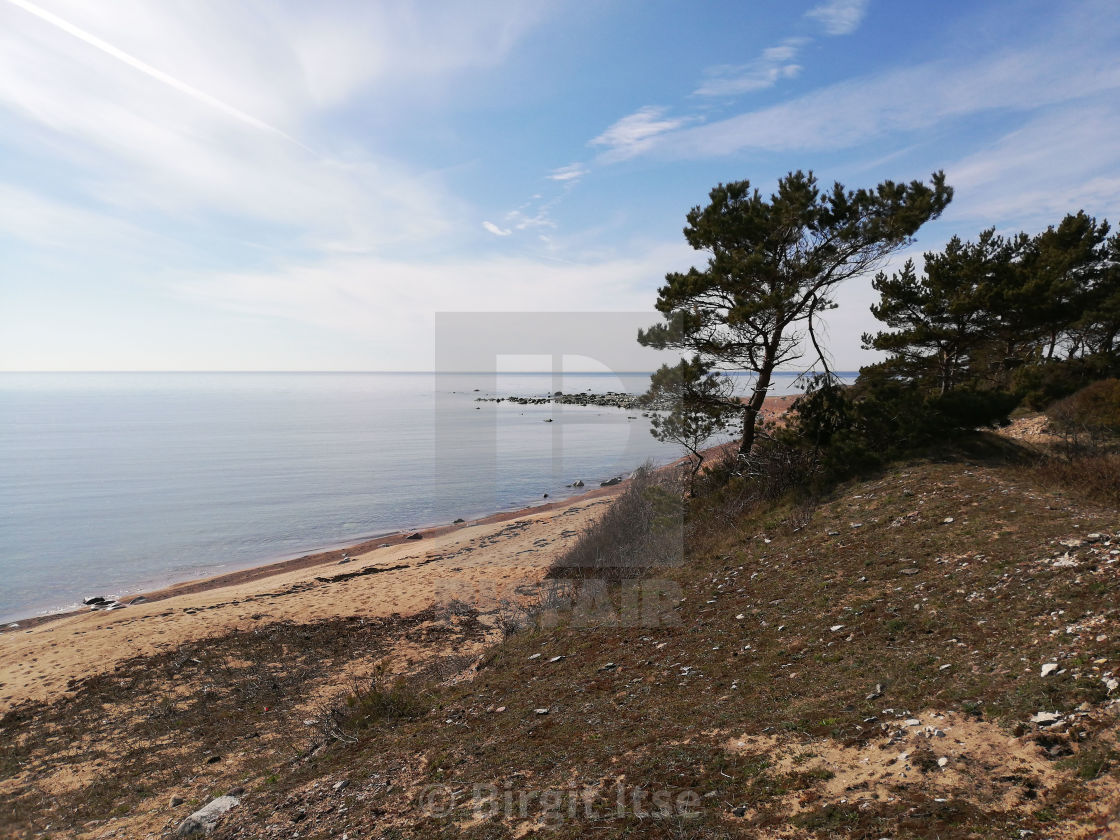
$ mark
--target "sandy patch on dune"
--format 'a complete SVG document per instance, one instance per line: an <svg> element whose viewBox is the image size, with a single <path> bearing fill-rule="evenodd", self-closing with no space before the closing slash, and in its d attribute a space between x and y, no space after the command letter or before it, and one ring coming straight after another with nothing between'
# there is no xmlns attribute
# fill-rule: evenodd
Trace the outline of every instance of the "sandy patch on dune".
<svg viewBox="0 0 1120 840"><path fill-rule="evenodd" d="M889 723L891 731L904 733L902 737L877 739L857 746L846 746L830 739L806 740L774 735L750 736L729 739L723 746L731 752L768 755L773 770L782 774L805 773L821 779L815 787L814 808L825 802L891 801L903 788L917 787L928 795L954 798L1002 809L1012 808L1021 801L1024 785L1042 794L1058 779L1053 765L1036 743L1008 735L996 725L957 714L929 712ZM805 803L792 794L789 808L797 812ZM920 720L920 726L907 726L906 720Z"/></svg>

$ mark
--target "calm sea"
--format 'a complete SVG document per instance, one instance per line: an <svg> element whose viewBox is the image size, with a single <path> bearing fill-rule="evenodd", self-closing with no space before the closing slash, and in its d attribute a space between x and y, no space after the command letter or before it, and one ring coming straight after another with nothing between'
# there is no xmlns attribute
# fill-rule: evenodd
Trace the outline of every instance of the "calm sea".
<svg viewBox="0 0 1120 840"><path fill-rule="evenodd" d="M649 375L565 374L450 375L387 373L336 374L181 373L61 374L0 374L0 621L74 607L86 595L118 597L168 583L226 572L394 531L471 518L577 492L564 486L582 478L589 487L651 459L663 463L680 456L680 450L654 441L640 412L594 407L479 403L478 396L646 390ZM792 382L785 378L776 392L790 391Z"/></svg>

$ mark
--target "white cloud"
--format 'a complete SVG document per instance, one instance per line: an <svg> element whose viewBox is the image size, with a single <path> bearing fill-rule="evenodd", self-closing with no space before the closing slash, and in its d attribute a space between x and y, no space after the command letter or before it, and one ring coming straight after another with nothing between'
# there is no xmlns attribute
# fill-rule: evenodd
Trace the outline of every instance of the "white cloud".
<svg viewBox="0 0 1120 840"><path fill-rule="evenodd" d="M554 170L546 177L550 180L565 182L573 182L579 180L588 173L588 170L584 167L582 163L573 163L566 166L560 167Z"/></svg>
<svg viewBox="0 0 1120 840"><path fill-rule="evenodd" d="M228 116L264 131L277 134L287 139L295 141L282 131L271 125L226 103L218 98L196 88L152 66L27 0L6 0L14 5L35 16L75 38L101 51L135 70L164 84L176 91L217 110Z"/></svg>
<svg viewBox="0 0 1120 840"><path fill-rule="evenodd" d="M511 235L512 231L509 229L504 229L489 221L483 221L482 226L489 232L497 236L504 237Z"/></svg>
<svg viewBox="0 0 1120 840"><path fill-rule="evenodd" d="M805 17L815 20L821 24L827 34L836 36L849 34L855 31L861 23L867 11L869 0L829 0L814 7L805 13Z"/></svg>
<svg viewBox="0 0 1120 840"><path fill-rule="evenodd" d="M466 68L495 66L544 15L544 7L507 0L445 3L439 14L422 13L401 0L355 6L342 1L251 8L214 0L177 4L156 4L135 0L93 6L80 0L34 0L43 13L35 16L11 1L0 3L0 149L64 175L88 202L108 206L114 214L165 214L194 224L207 217L281 229L292 244L325 251L360 252L432 240L469 225L469 208L449 193L438 175L419 171L377 152L377 136L348 137L333 127L329 141L320 134L327 111L362 93L399 90L403 79L417 87ZM283 139L292 136L324 150L318 155Z"/></svg>
<svg viewBox="0 0 1120 840"><path fill-rule="evenodd" d="M165 254L172 244L128 223L105 214L91 211L9 184L0 183L0 236L6 235L24 243L61 255L89 257L93 253L137 257L141 251L151 251L158 247Z"/></svg>
<svg viewBox="0 0 1120 840"><path fill-rule="evenodd" d="M1088 107L1050 109L987 147L945 167L947 176L957 194L946 215L950 222L972 222L976 230L991 225L1009 225L1033 233L1059 221L1067 213L1083 209L1092 215L1116 221L1120 216L1120 147L1114 140L1120 133L1120 109L1102 104Z"/></svg>
<svg viewBox="0 0 1120 840"><path fill-rule="evenodd" d="M608 147L602 158L609 161L621 160L636 156L653 147L655 141L658 136L679 128L688 122L688 118L669 118L664 116L666 109L662 107L646 106L634 113L620 119L599 135L590 141L590 145Z"/></svg>
<svg viewBox="0 0 1120 840"><path fill-rule="evenodd" d="M802 46L810 39L797 37L787 39L779 45L765 49L759 57L743 65L722 65L709 68L704 72L707 78L693 94L700 96L731 96L769 88L782 79L796 77L803 68L794 62Z"/></svg>
<svg viewBox="0 0 1120 840"><path fill-rule="evenodd" d="M967 116L996 110L1029 112L1055 104L1093 96L1107 98L1120 87L1120 65L1090 50L1077 62L1070 55L1078 47L1070 43L1066 49L1041 50L1034 45L968 62L947 59L891 70L883 74L837 83L781 104L702 125L661 132L647 139L639 152L655 152L664 157L697 158L730 155L750 148L779 151L830 150L849 148L893 133L927 130Z"/></svg>
<svg viewBox="0 0 1120 840"><path fill-rule="evenodd" d="M628 254L568 262L510 256L425 263L386 260L373 257L333 257L313 263L292 263L268 272L229 273L184 281L181 292L191 299L255 317L279 318L329 329L332 333L370 341L382 353L383 363L422 368L430 365L433 343L432 325L435 311L512 311L541 312L592 311L651 311L651 324L657 318L652 309L657 287L667 270L691 266L695 253L683 242L671 245L635 245Z"/></svg>

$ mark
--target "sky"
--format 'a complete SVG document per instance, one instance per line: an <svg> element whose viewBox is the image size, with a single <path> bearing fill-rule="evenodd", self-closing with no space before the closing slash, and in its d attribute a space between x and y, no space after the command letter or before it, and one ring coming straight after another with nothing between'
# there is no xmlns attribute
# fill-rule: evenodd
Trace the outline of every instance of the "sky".
<svg viewBox="0 0 1120 840"><path fill-rule="evenodd" d="M0 370L425 370L434 366L437 312L527 312L650 313L665 274L703 262L682 237L685 214L717 183L747 179L768 195L783 174L800 168L853 188L946 172L956 199L898 260L941 248L951 236L974 237L986 227L1034 233L1078 210L1120 221L1120 23L1114 0L915 2L876 0L673 2L666 0L490 0L411 2L392 0L0 0ZM833 365L849 371L875 358L859 346L861 332L875 329L869 277L843 286L827 325ZM636 350L634 370L649 361Z"/></svg>

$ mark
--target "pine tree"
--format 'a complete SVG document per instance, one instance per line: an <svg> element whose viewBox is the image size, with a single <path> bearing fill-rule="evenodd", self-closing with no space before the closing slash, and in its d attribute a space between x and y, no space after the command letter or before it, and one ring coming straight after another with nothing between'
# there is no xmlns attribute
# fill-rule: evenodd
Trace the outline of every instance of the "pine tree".
<svg viewBox="0 0 1120 840"><path fill-rule="evenodd" d="M745 370L755 373L752 393L742 408L741 455L749 454L754 443L756 422L776 367L800 356L803 341L808 337L819 361L827 367L825 354L817 339L817 317L834 306L829 295L845 280L870 271L893 252L910 244L914 234L925 222L940 215L953 196L942 172L934 173L931 184L883 182L873 189L847 190L837 182L830 191L822 193L813 174L797 171L784 177L768 200L746 181L718 185L709 193L709 205L690 210L684 234L692 248L708 253L706 268L667 274L656 304L665 321L639 333L639 343L660 349L676 348L697 361L690 374L696 382L714 370Z"/></svg>

